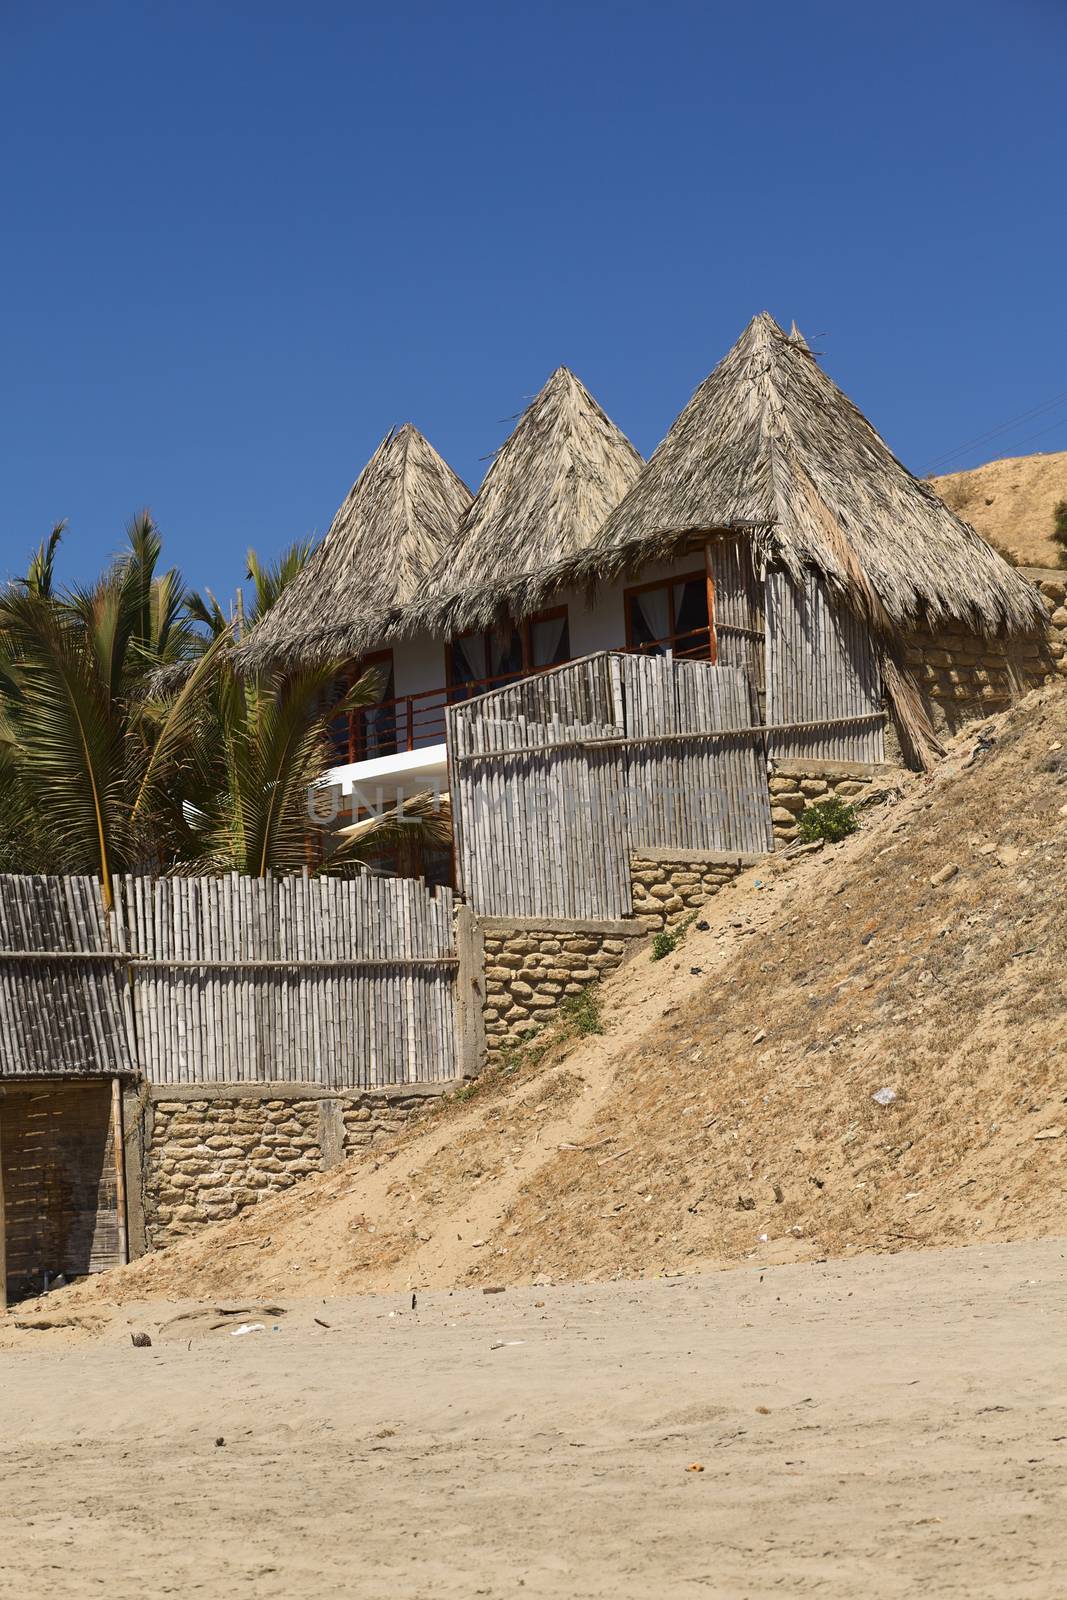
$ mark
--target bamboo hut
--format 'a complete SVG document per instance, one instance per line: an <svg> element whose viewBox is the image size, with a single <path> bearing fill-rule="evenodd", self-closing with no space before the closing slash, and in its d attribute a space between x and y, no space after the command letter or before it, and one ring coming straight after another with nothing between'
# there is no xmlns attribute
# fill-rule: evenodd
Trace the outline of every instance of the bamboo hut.
<svg viewBox="0 0 1067 1600"><path fill-rule="evenodd" d="M239 660L249 671L270 664L288 666L359 656L374 633L383 631L386 617L418 595L441 553L449 546L472 499L469 490L415 426L408 422L386 436L357 479L311 560L242 647Z"/></svg>
<svg viewBox="0 0 1067 1600"><path fill-rule="evenodd" d="M714 580L715 553L731 542L747 570L748 616L732 611L753 635L764 634L767 608L800 608L806 616L785 621L786 633L805 636L807 657L818 651L814 612L831 613L834 629L861 629L876 663L906 756L926 764L937 747L937 730L974 713L974 697L941 680L961 654L975 679L992 674L986 709L994 709L1031 674L1040 675L1039 642L1045 613L1032 586L900 462L860 411L825 373L796 327L788 334L765 312L756 316L678 416L663 441L591 538L552 561L540 546L541 562L504 555L477 575L474 561L440 563L422 597L393 617L394 636L456 632L508 615L520 620L570 589L590 593L621 576L701 548L708 552L709 583ZM498 538L509 528L521 538L521 526L500 520ZM931 668L928 655L950 659ZM791 671L811 669L798 657ZM990 683L974 683L979 699Z"/></svg>
<svg viewBox="0 0 1067 1600"><path fill-rule="evenodd" d="M900 462L855 405L827 375L798 331L787 335L766 311L754 317L731 350L696 391L652 456L603 520L594 537L554 560L500 560L480 586L473 581L473 563L441 562L424 596L393 620L403 629L477 625L491 603L520 615L565 587L602 581L720 533L744 535L758 564L783 566L795 578L812 569L876 627L904 631L918 624L955 625L988 636L1028 633L1043 621L1032 586Z"/></svg>

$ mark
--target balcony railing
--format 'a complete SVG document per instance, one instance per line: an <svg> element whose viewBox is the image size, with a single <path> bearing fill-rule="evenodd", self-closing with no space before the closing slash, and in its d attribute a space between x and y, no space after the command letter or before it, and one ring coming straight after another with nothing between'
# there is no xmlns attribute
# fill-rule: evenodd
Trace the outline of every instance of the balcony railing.
<svg viewBox="0 0 1067 1600"><path fill-rule="evenodd" d="M544 667L515 671L495 677L469 681L385 700L357 710L334 726L334 747L337 764L352 764L441 744L446 738L446 707L554 668ZM678 657L707 660L709 656L708 628L704 627L663 640L621 647L629 653L642 654L673 652Z"/></svg>

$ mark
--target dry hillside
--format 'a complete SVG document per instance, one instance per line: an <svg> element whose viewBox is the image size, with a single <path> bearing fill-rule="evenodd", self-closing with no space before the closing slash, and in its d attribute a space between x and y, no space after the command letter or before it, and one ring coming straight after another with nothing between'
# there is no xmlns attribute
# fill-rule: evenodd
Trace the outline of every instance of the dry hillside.
<svg viewBox="0 0 1067 1600"><path fill-rule="evenodd" d="M1067 497L1067 451L996 460L974 469L930 478L930 484L945 503L976 528L984 537L1013 553L1021 565L1058 566L1059 550L1051 538L1055 505Z"/></svg>
<svg viewBox="0 0 1067 1600"><path fill-rule="evenodd" d="M106 1277L50 1297L49 1307L244 1292L274 1295L644 1275L714 1268L747 1260L792 1261L874 1250L1067 1234L1067 687L1055 685L958 742L933 778L913 778L866 813L863 831L841 845L752 872L708 906L707 924L659 964L643 953L603 985L604 1034L561 1043L451 1100L378 1152L375 1165L337 1168L231 1222ZM871 1097L885 1087L896 1095L885 1107Z"/></svg>

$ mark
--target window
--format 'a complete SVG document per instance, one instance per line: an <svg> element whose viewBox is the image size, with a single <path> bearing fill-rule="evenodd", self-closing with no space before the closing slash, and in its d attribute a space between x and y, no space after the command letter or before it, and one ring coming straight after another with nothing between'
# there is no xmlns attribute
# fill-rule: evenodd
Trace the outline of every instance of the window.
<svg viewBox="0 0 1067 1600"><path fill-rule="evenodd" d="M393 650L385 650L368 655L350 669L335 685L332 693L334 701L339 701L366 671L376 671L379 677L373 704L358 708L347 716L337 717L330 725L330 739L335 757L339 762L356 762L397 752L397 730Z"/></svg>
<svg viewBox="0 0 1067 1600"><path fill-rule="evenodd" d="M648 654L665 654L669 651L678 657L708 659L710 652L707 579L705 573L698 572L655 583L632 587L624 591L627 649Z"/></svg>
<svg viewBox="0 0 1067 1600"><path fill-rule="evenodd" d="M509 680L547 669L570 660L569 623L566 605L537 613L520 624L508 624L499 628L465 634L453 639L446 650L450 699L454 701L470 697Z"/></svg>

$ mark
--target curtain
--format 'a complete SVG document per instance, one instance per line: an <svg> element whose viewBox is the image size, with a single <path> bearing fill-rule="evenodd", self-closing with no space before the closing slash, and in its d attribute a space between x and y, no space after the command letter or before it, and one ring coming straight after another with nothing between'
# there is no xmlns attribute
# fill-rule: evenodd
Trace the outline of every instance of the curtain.
<svg viewBox="0 0 1067 1600"><path fill-rule="evenodd" d="M531 666L537 668L548 667L559 664L569 659L569 638L568 617L566 613L559 617L534 621L531 627Z"/></svg>
<svg viewBox="0 0 1067 1600"><path fill-rule="evenodd" d="M484 680L487 676L485 636L480 632L453 638L451 649L452 653L453 681L457 684Z"/></svg>
<svg viewBox="0 0 1067 1600"><path fill-rule="evenodd" d="M650 640L663 641L669 639L673 631L670 604L670 585L659 587L645 590L633 596L635 606Z"/></svg>

